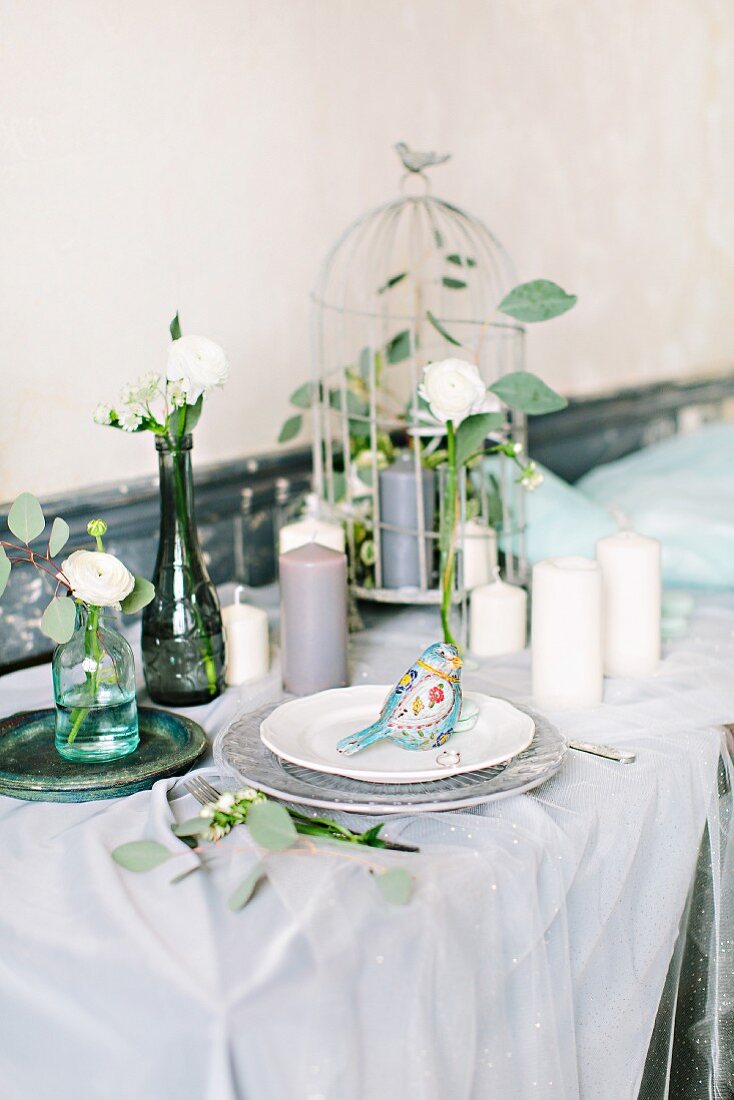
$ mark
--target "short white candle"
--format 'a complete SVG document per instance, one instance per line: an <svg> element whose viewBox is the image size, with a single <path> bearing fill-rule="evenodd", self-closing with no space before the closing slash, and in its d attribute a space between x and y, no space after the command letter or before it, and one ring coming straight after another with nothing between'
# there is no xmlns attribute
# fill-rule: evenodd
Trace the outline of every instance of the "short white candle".
<svg viewBox="0 0 734 1100"><path fill-rule="evenodd" d="M476 588L472 591L470 599L470 649L475 655L484 657L508 654L524 650L526 642L527 595L524 589L502 582L499 577L499 570L496 566L494 570L495 579L493 583Z"/></svg>
<svg viewBox="0 0 734 1100"><path fill-rule="evenodd" d="M532 608L532 689L535 700L542 706L552 709L580 708L599 705L603 695L602 616L602 576L599 564L583 557L562 557L539 562L533 569Z"/></svg>
<svg viewBox="0 0 734 1100"><path fill-rule="evenodd" d="M661 638L661 546L657 540L628 530L600 539L596 545L596 556L602 571L604 639L604 668L607 675L615 677L646 677L652 675L660 660Z"/></svg>
<svg viewBox="0 0 734 1100"><path fill-rule="evenodd" d="M239 586L235 593L235 603L222 608L222 618L226 644L226 663L225 678L228 685L238 685L264 677L269 670L270 658L268 622L267 613L262 609L239 602L242 590Z"/></svg>
<svg viewBox="0 0 734 1100"><path fill-rule="evenodd" d="M469 591L490 583L497 565L497 533L483 521L476 519L470 519L463 524L461 544L463 567L463 587Z"/></svg>

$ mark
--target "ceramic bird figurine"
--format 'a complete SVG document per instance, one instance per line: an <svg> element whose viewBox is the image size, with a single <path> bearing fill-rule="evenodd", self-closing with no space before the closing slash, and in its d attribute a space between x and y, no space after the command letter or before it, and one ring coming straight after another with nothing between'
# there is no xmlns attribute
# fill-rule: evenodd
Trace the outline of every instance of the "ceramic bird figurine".
<svg viewBox="0 0 734 1100"><path fill-rule="evenodd" d="M445 643L435 643L427 648L420 658L407 671L388 695L378 719L369 727L341 739L337 744L337 750L344 755L351 755L383 739L389 740L400 747L411 750L430 750L445 744L453 732L460 713L462 700L461 679L462 661L456 646Z"/></svg>

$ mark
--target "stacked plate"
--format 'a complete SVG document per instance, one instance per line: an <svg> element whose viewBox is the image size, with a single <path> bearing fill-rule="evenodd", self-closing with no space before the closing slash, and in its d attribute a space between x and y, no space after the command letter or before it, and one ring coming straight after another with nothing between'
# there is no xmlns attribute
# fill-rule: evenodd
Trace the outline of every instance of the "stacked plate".
<svg viewBox="0 0 734 1100"><path fill-rule="evenodd" d="M364 685L328 691L304 698L289 698L240 715L216 738L214 756L222 770L233 772L240 781L287 801L326 809L379 814L462 808L532 788L549 778L560 766L567 742L555 727L539 714L501 699L467 691L463 697L478 710L475 726L455 732L443 750L409 751L384 740L348 758L337 753L336 743L347 734L354 733L374 722L391 687Z"/></svg>

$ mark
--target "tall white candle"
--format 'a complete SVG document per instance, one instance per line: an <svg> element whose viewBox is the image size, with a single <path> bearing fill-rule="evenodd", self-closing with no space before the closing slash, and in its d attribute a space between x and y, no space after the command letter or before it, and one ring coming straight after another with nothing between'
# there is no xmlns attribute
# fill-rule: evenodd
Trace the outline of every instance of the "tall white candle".
<svg viewBox="0 0 734 1100"><path fill-rule="evenodd" d="M490 583L497 565L497 533L485 523L477 519L469 519L463 524L461 545L463 566L463 586L469 591Z"/></svg>
<svg viewBox="0 0 734 1100"><path fill-rule="evenodd" d="M526 647L527 594L523 589L502 582L499 577L499 569L494 567L495 582L473 589L470 599L470 649L477 656L496 656L518 652Z"/></svg>
<svg viewBox="0 0 734 1100"><path fill-rule="evenodd" d="M583 557L562 557L539 562L533 570L532 609L532 694L540 705L552 709L580 708L598 705L602 700L603 690L602 611L602 576L599 564Z"/></svg>
<svg viewBox="0 0 734 1100"><path fill-rule="evenodd" d="M226 644L226 663L225 678L228 685L238 685L264 677L268 673L270 660L268 622L267 615L264 610L240 602L242 589L239 585L235 593L235 604L222 607L222 619Z"/></svg>
<svg viewBox="0 0 734 1100"><path fill-rule="evenodd" d="M604 668L607 675L615 677L646 677L652 675L659 663L661 644L661 546L657 540L628 530L600 539L596 545L596 556L602 571L604 638Z"/></svg>

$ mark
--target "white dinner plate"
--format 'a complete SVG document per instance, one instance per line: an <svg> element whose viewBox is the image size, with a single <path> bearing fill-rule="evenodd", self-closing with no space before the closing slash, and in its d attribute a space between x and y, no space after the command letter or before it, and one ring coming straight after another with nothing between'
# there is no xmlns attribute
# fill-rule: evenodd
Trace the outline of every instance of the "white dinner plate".
<svg viewBox="0 0 734 1100"><path fill-rule="evenodd" d="M377 743L348 758L337 752L336 745L341 738L366 727L377 718L391 685L360 685L326 691L310 696L292 700L278 707L262 722L260 732L263 743L280 758L311 770L370 782L399 783L427 782L490 767L506 761L524 750L531 742L535 728L533 719L504 700L473 692L465 692L463 697L475 701L479 708L479 717L473 729L455 733L441 749L407 750L387 741ZM461 754L459 762L449 767L439 765L436 758L445 750Z"/></svg>

